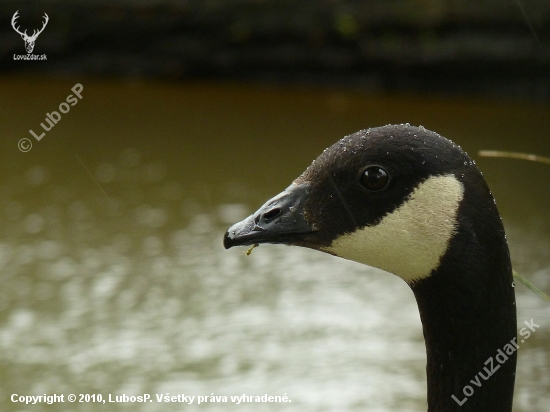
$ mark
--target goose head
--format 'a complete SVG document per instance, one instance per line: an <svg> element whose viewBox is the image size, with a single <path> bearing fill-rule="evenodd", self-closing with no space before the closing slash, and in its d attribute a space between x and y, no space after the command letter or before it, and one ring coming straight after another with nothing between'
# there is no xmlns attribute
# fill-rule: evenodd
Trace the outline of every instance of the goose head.
<svg viewBox="0 0 550 412"><path fill-rule="evenodd" d="M516 363L515 350L511 352L504 363L486 373L487 361L507 344L515 343L516 329L515 299L509 254L503 226L491 192L476 165L462 149L449 140L425 128L406 125L390 125L361 131L345 137L327 149L285 190L264 204L256 213L230 227L224 238L224 247L268 243L276 243L310 248L381 269L399 276L411 287L419 307L427 349L428 407L429 412L478 411L507 412L511 410ZM472 387L471 380L481 384Z"/></svg>

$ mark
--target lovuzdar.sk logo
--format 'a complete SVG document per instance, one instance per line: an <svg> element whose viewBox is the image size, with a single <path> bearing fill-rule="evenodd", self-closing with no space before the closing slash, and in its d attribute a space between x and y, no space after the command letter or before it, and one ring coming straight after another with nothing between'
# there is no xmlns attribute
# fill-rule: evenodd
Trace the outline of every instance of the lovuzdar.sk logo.
<svg viewBox="0 0 550 412"><path fill-rule="evenodd" d="M44 21L42 26L40 30L35 29L32 35L28 36L26 28L23 33L20 31L19 26L16 26L19 15L18 16L19 11L16 11L13 16L11 23L14 30L19 34L20 34L25 44L25 48L28 54L24 55L20 55L14 54L14 60L47 60L47 56L45 54L39 55L32 54L35 44L37 38L42 32L46 26L49 20L48 14L44 13Z"/></svg>

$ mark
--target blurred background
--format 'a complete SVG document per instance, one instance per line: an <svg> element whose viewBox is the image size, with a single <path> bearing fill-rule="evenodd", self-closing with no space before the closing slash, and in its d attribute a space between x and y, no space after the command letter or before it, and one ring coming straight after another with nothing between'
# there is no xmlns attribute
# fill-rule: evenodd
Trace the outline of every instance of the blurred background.
<svg viewBox="0 0 550 412"><path fill-rule="evenodd" d="M182 411L425 411L425 346L413 293L399 278L380 271L305 249L263 245L245 257L243 249L223 250L223 232L291 183L328 145L357 130L392 123L423 125L457 142L475 159L493 191L506 228L515 269L548 294L550 289L550 165L516 160L479 157L479 149L519 151L550 157L550 2L535 0L244 0L8 1L0 2L0 409L4 411ZM550 305L518 283L518 324L531 319L541 326L520 349L514 411L547 412L550 401ZM44 393L122 395L288 395L291 404L200 404L138 403L26 405L9 401L12 394L39 395ZM31 53L46 60L26 60L25 42L10 24L17 10L16 28L30 35L49 18ZM83 86L76 104L63 106L76 84Z"/></svg>

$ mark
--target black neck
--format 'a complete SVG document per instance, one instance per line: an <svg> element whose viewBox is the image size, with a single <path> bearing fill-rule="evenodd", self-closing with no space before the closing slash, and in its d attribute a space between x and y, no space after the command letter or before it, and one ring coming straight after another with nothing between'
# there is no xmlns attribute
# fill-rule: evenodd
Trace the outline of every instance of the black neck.
<svg viewBox="0 0 550 412"><path fill-rule="evenodd" d="M512 273L508 250L500 220L493 222L494 235L485 239L463 226L452 240L449 249L454 251L443 257L439 268L430 277L411 285L420 311L427 351L428 412L477 412L481 411L510 412L512 408L516 363L516 351L506 355L505 347L510 352L516 343L516 312ZM507 358L499 354L503 351Z"/></svg>

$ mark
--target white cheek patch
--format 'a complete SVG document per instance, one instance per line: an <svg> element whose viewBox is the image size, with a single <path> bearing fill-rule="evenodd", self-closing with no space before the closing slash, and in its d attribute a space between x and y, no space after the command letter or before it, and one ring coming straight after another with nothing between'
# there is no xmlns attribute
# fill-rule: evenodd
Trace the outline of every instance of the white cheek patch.
<svg viewBox="0 0 550 412"><path fill-rule="evenodd" d="M385 216L379 224L362 228L350 234L345 234L335 239L331 245L322 250L353 261L376 267L395 274L409 282L430 276L431 272L439 266L440 259L445 253L457 226L456 220L458 208L463 198L464 190L462 183L452 175L430 177L418 186L412 193L407 201L392 213Z"/></svg>

